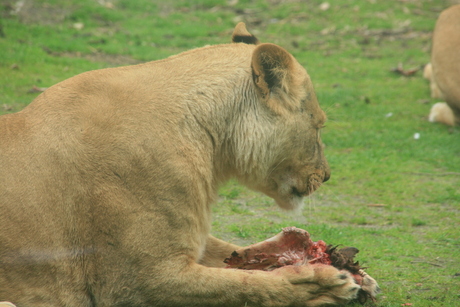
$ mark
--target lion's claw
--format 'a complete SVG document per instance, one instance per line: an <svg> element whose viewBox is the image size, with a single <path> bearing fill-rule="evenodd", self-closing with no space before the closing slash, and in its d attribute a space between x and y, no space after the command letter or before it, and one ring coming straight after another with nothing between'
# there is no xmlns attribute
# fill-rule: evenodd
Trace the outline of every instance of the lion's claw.
<svg viewBox="0 0 460 307"><path fill-rule="evenodd" d="M361 288L355 281L350 272L343 270L338 270L332 266L324 265L312 265L314 272L314 276L312 281L309 285L309 289L310 297L307 304L309 306L321 306L327 304L344 304L353 300L356 299ZM316 287L312 285L316 283Z"/></svg>

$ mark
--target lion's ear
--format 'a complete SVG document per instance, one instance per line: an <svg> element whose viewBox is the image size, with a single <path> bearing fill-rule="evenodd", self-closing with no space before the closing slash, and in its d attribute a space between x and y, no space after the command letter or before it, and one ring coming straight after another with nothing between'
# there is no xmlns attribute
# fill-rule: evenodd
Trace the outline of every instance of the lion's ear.
<svg viewBox="0 0 460 307"><path fill-rule="evenodd" d="M276 45L266 43L257 46L253 53L252 62L253 77L256 86L263 97L267 97L271 93L280 90L288 91L291 74L293 67L293 58L285 49Z"/></svg>
<svg viewBox="0 0 460 307"><path fill-rule="evenodd" d="M236 26L233 32L232 37L232 42L235 43L239 43L241 42L247 44L252 44L256 45L259 44L259 41L254 35L250 34L247 30L244 22L239 22Z"/></svg>

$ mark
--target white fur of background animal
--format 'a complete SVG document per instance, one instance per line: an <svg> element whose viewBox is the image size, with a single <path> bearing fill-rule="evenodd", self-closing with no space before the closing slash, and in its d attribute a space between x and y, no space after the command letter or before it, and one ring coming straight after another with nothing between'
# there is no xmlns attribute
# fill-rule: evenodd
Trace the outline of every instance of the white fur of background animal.
<svg viewBox="0 0 460 307"><path fill-rule="evenodd" d="M450 126L454 126L455 124L455 119L454 114L452 110L448 105L447 103L443 102L439 102L435 104L431 108L428 119L431 122L437 122L445 124Z"/></svg>

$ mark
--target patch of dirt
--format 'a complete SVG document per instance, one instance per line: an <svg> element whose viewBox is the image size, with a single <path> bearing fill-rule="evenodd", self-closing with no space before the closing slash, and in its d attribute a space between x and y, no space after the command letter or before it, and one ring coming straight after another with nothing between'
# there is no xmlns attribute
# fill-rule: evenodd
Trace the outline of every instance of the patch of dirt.
<svg viewBox="0 0 460 307"><path fill-rule="evenodd" d="M61 56L73 57L72 56L78 57L82 57L88 60L95 62L104 62L114 66L128 65L132 65L142 63L142 61L140 61L128 56L112 54L107 54L99 52L94 53L81 55L69 53L65 53Z"/></svg>
<svg viewBox="0 0 460 307"><path fill-rule="evenodd" d="M70 57L83 58L93 62L103 62L113 66L132 65L142 63L142 61L137 60L129 56L113 54L108 54L101 52L95 51L91 53L87 54L79 52L57 52L53 51L48 48L44 47L44 51L48 53L49 55L59 57Z"/></svg>
<svg viewBox="0 0 460 307"><path fill-rule="evenodd" d="M4 15L8 14L9 15L17 16L20 22L27 24L39 24L50 25L63 22L72 12L72 8L58 5L53 5L46 3L37 3L36 1L26 0L18 0L14 1L2 0L2 10Z"/></svg>

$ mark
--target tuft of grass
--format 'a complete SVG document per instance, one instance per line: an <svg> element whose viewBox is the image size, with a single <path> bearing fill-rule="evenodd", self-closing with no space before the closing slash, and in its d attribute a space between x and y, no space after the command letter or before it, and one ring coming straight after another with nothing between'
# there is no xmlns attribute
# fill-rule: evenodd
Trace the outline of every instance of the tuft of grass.
<svg viewBox="0 0 460 307"><path fill-rule="evenodd" d="M427 222L416 218L413 218L412 221L412 226L423 226L427 225Z"/></svg>
<svg viewBox="0 0 460 307"><path fill-rule="evenodd" d="M231 181L228 183L223 187L219 190L219 196L224 197L227 199L235 199L240 195L244 188L238 184L237 183L236 181Z"/></svg>

